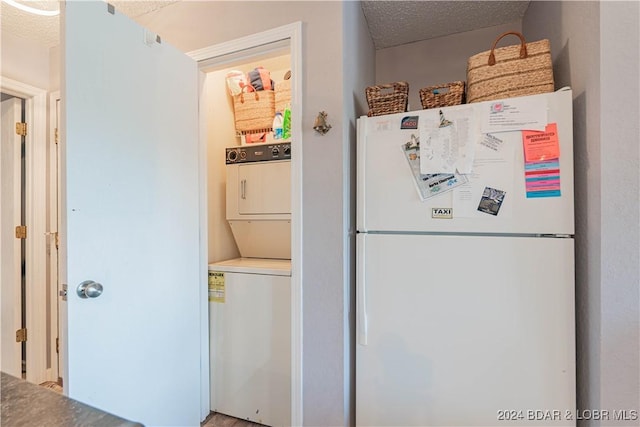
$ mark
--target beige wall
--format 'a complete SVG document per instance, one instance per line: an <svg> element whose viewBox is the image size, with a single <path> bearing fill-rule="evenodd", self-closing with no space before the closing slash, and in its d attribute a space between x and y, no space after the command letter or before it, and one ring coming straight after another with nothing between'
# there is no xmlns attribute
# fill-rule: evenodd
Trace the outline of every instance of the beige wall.
<svg viewBox="0 0 640 427"><path fill-rule="evenodd" d="M61 86L61 82L60 78L61 76L61 46L55 46L50 49L49 56L50 71L49 76L49 87L51 92L59 91Z"/></svg>
<svg viewBox="0 0 640 427"><path fill-rule="evenodd" d="M556 86L571 85L574 92L574 134L576 201L576 276L578 409L640 409L639 327L640 275L639 173L640 165L638 137L639 97L638 81L639 23L638 2L536 2L531 3L523 22L524 34L551 39ZM609 421L584 420L581 425L637 425L637 420L619 424Z"/></svg>
<svg viewBox="0 0 640 427"><path fill-rule="evenodd" d="M640 2L600 2L601 129L602 179L602 239L601 254L602 258L600 372L600 403L602 408L635 409L640 417L640 142L640 87ZM609 191L622 183L624 189L620 191ZM637 425L640 421L636 420L618 425Z"/></svg>
<svg viewBox="0 0 640 427"><path fill-rule="evenodd" d="M3 31L1 43L0 74L5 77L42 89L50 90L50 49L28 40L14 36Z"/></svg>
<svg viewBox="0 0 640 427"><path fill-rule="evenodd" d="M466 81L467 58L479 52L489 50L496 37L502 33L511 30L521 31L521 22L497 26L416 42L394 47L378 50L376 56L376 83L380 84L401 81L409 82L409 110L422 110L418 89L425 87L459 80ZM517 43L518 39L514 36L507 36L498 45L503 46Z"/></svg>

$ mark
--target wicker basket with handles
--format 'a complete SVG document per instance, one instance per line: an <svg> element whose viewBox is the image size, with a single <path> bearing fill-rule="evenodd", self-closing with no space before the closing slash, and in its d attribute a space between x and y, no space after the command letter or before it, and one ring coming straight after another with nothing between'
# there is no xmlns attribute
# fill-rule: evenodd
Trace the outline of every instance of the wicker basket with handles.
<svg viewBox="0 0 640 427"><path fill-rule="evenodd" d="M367 87L365 92L369 109L368 116L377 116L407 111L409 86L407 82L396 82L392 83Z"/></svg>
<svg viewBox="0 0 640 427"><path fill-rule="evenodd" d="M260 91L246 92L245 89L253 87L249 85L245 85L242 89L241 93L233 97L235 124L236 130L240 132L245 132L255 130L271 129L275 113L274 90L264 90Z"/></svg>
<svg viewBox="0 0 640 427"><path fill-rule="evenodd" d="M462 104L464 100L465 85L464 81L458 81L422 88L419 91L420 98L423 109L429 109Z"/></svg>
<svg viewBox="0 0 640 427"><path fill-rule="evenodd" d="M521 33L514 31L510 31L502 34L496 38L490 51L486 51L469 57L467 67L467 102L469 103L504 98L522 96L549 92L553 92L554 88L553 72L549 40L545 39L539 41L527 43ZM497 43L506 35L514 35L519 37L521 44L496 48Z"/></svg>
<svg viewBox="0 0 640 427"><path fill-rule="evenodd" d="M291 80L283 80L285 81L275 83L275 112L284 112L285 108L288 104L290 107L291 99Z"/></svg>

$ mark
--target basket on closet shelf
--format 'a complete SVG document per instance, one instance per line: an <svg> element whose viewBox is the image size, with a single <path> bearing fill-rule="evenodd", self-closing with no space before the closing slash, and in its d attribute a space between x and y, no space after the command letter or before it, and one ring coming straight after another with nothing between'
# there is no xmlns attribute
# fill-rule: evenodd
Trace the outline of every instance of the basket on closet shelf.
<svg viewBox="0 0 640 427"><path fill-rule="evenodd" d="M367 87L365 92L369 109L368 116L377 116L407 111L409 86L407 82L396 82L392 83Z"/></svg>
<svg viewBox="0 0 640 427"><path fill-rule="evenodd" d="M283 80L285 81L275 83L275 111L284 112L285 107L291 102L291 80Z"/></svg>
<svg viewBox="0 0 640 427"><path fill-rule="evenodd" d="M422 88L419 91L420 98L423 109L427 109L458 105L462 104L464 99L465 84L463 80Z"/></svg>
<svg viewBox="0 0 640 427"><path fill-rule="evenodd" d="M233 97L235 124L236 130L240 132L245 132L254 130L269 129L272 127L273 119L275 115L275 95L273 90L264 90L247 92L248 88L253 89L251 85L247 85L242 88L241 93Z"/></svg>

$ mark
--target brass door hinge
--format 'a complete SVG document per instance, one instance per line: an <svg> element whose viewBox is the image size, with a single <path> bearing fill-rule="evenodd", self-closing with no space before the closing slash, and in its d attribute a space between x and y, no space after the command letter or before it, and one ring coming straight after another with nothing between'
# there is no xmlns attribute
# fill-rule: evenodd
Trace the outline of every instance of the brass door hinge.
<svg viewBox="0 0 640 427"><path fill-rule="evenodd" d="M25 328L23 328L16 331L16 342L26 342L27 340L27 329Z"/></svg>
<svg viewBox="0 0 640 427"><path fill-rule="evenodd" d="M16 226L15 231L15 237L19 239L26 239L27 237L27 227L25 226Z"/></svg>
<svg viewBox="0 0 640 427"><path fill-rule="evenodd" d="M26 136L27 134L27 123L16 122L16 134L22 136Z"/></svg>
<svg viewBox="0 0 640 427"><path fill-rule="evenodd" d="M59 132L58 128L55 128L54 135L54 140L55 144L58 144L59 142Z"/></svg>
<svg viewBox="0 0 640 427"><path fill-rule="evenodd" d="M56 338L56 353L59 353L59 338Z"/></svg>

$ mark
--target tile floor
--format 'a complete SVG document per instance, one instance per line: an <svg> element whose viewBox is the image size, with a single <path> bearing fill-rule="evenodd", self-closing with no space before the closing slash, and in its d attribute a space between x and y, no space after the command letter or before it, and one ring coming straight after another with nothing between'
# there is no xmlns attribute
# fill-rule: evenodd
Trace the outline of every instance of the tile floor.
<svg viewBox="0 0 640 427"><path fill-rule="evenodd" d="M249 421L228 416L223 414L217 413L213 413L202 423L201 427L265 427L261 424L254 423Z"/></svg>
<svg viewBox="0 0 640 427"><path fill-rule="evenodd" d="M218 413L211 413L207 419L201 424L201 427L265 427L264 425L233 417ZM51 381L47 381L39 385L62 394L62 387L58 384Z"/></svg>

